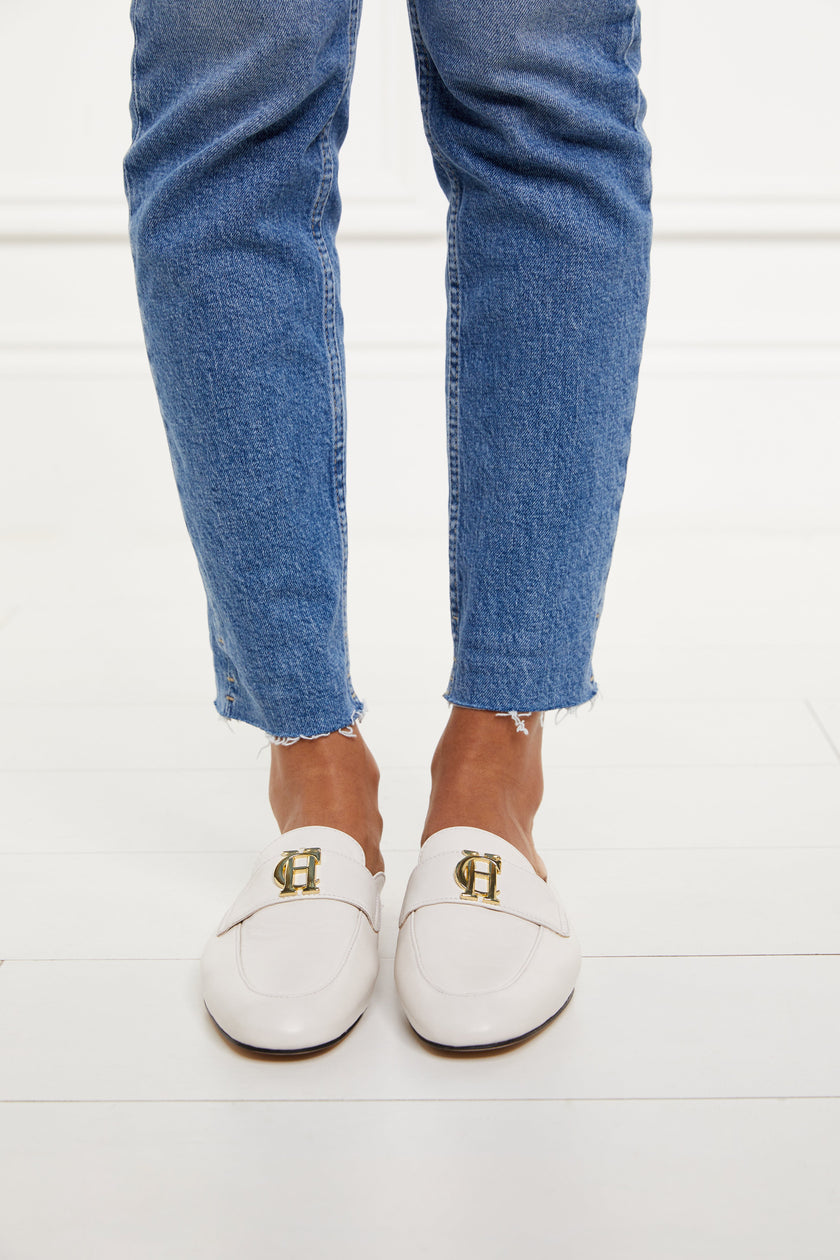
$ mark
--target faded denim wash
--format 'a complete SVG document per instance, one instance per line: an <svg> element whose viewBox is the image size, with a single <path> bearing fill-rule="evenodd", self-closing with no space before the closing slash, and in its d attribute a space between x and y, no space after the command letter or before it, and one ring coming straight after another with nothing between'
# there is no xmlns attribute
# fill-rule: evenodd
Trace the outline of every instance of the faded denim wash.
<svg viewBox="0 0 840 1260"><path fill-rule="evenodd" d="M339 221L338 156L347 129L360 0L133 0L132 139L123 164L141 320L183 510L206 590L218 713L257 726L277 740L315 736L353 724L365 709L350 680L346 613L345 366L336 231ZM407 0L421 106L437 179L448 197L446 256L440 262L448 300L446 387L453 666L444 697L455 705L515 712L573 708L596 696L592 657L624 488L649 292L651 156L640 84L640 12L629 0Z"/></svg>

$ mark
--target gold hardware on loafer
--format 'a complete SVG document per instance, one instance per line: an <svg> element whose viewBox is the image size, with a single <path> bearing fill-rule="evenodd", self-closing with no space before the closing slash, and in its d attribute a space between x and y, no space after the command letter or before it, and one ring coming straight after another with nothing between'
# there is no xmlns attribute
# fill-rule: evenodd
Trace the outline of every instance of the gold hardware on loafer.
<svg viewBox="0 0 840 1260"><path fill-rule="evenodd" d="M501 869L502 861L500 856L493 854L480 854L476 851L462 850L463 856L456 865L454 872L454 878L457 885L463 890L460 899L475 901L481 900L486 904L498 906L500 902L500 896L497 884L497 877ZM476 887L476 879L486 881L486 887ZM481 869L476 865L480 862L487 862L487 869Z"/></svg>
<svg viewBox="0 0 840 1260"><path fill-rule="evenodd" d="M321 860L321 848L316 848L284 851L274 871L273 880L280 888L280 896L317 893L320 891L316 873L317 867ZM304 876L304 882L296 882L297 876Z"/></svg>

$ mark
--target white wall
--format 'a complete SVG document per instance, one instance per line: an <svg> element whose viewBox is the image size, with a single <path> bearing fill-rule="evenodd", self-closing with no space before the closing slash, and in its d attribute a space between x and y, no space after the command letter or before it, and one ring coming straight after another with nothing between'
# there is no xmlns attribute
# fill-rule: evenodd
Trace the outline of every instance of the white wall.
<svg viewBox="0 0 840 1260"><path fill-rule="evenodd" d="M794 12L781 0L643 0L643 86L649 103L646 127L654 148L655 234L652 305L625 503L625 518L837 525L840 521L837 385L840 368L840 167L836 139L836 49L840 40L840 7L832 0L803 0ZM159 442L158 420L142 347L127 242L121 164L129 136L128 104L131 39L126 0L4 0L0 24L0 364L5 450L17 453L25 481L5 499L9 512L48 513L67 477L114 476L113 451L102 426L119 426L108 438L131 446L139 430ZM443 357L445 204L423 136L404 0L365 0L348 136L342 156L342 279L348 354L350 511L353 521L400 519L409 494L415 520L440 527L445 501ZM94 417L83 449L65 430L71 406ZM63 452L51 466L44 451Z"/></svg>

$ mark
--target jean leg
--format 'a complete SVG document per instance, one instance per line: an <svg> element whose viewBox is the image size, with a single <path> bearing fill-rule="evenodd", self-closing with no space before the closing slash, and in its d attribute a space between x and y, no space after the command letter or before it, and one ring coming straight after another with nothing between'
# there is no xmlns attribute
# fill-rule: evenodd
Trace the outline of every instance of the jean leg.
<svg viewBox="0 0 840 1260"><path fill-rule="evenodd" d="M131 244L142 324L183 513L205 587L216 684L215 707L220 714L257 726L275 737L310 737L351 724L364 710L349 677L346 616L345 413L343 329L335 235L339 219L338 153L345 134L361 0L241 0L228 6L211 0L133 0L132 141L123 161Z"/></svg>
<svg viewBox="0 0 840 1260"><path fill-rule="evenodd" d="M597 694L591 658L613 550L626 472L648 302L651 219L650 145L642 127L646 106L640 87L640 12L630 0L408 0L422 109L437 178L449 198L446 277L448 301L447 400L450 489L450 580L454 662L445 697L455 705L517 712L575 707Z"/></svg>

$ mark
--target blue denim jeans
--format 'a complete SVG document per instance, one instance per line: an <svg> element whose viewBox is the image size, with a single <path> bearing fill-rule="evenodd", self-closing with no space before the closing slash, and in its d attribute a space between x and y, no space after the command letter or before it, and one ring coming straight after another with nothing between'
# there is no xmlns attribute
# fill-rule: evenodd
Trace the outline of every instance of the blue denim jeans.
<svg viewBox="0 0 840 1260"><path fill-rule="evenodd" d="M350 679L346 615L345 365L336 232L339 220L338 156L346 130L361 0L133 0L132 138L124 163L131 243L143 329L183 510L206 592L219 714L255 725L278 740L314 737L351 725L365 709ZM640 13L630 0L407 0L420 100L436 176L448 199L446 253L440 264L448 298L446 388L453 666L444 695L454 705L516 713L573 708L596 696L592 655L623 495L648 302L651 225L650 145L642 125L646 104L639 85Z"/></svg>

